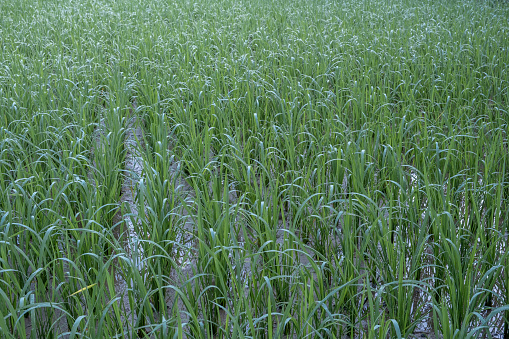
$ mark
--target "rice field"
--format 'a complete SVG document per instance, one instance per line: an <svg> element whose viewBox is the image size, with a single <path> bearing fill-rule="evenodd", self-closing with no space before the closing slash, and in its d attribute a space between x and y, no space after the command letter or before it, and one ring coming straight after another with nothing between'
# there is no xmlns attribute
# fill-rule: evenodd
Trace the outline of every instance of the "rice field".
<svg viewBox="0 0 509 339"><path fill-rule="evenodd" d="M147 0L140 3L133 0L16 0L0 2L0 338L423 338L509 338L509 126L509 4L503 1L331 0Z"/></svg>

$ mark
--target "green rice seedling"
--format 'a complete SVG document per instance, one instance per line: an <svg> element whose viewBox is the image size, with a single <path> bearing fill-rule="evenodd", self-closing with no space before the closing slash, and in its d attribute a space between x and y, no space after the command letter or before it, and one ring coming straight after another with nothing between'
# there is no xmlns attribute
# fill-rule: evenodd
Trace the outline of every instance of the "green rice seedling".
<svg viewBox="0 0 509 339"><path fill-rule="evenodd" d="M462 258L458 250L453 241L444 236L442 247L447 261L443 263L448 269L448 273L444 282L444 286L438 286L445 289L446 293L440 307L434 304L434 308L439 311L440 317L444 331L444 335L451 336L465 336L470 330L470 324L477 308L482 306L489 297L490 292L485 291L492 291L494 284L493 275L496 275L501 266L497 266L490 265L489 269L477 268L481 273L474 271L474 258L477 251L477 242L474 242L474 246L470 254L466 258ZM442 306L446 304L451 304L450 308ZM447 322L443 323L445 320L447 316ZM449 314L442 314L447 311Z"/></svg>
<svg viewBox="0 0 509 339"><path fill-rule="evenodd" d="M195 190L197 194L195 201L198 218L195 223L196 231L199 239L198 248L198 271L206 274L200 280L207 292L205 296L207 301L202 305L209 311L204 314L211 317L207 321L208 330L215 334L221 327L217 324L220 320L221 308L226 306L230 289L231 265L229 255L232 242L231 236L236 234L232 227L232 222L237 216L238 208L230 209L229 194L229 187L226 170L222 167L209 173L211 181L211 192L207 186L197 182L208 180L201 176L192 180L196 183ZM206 186L211 195L204 194L198 187Z"/></svg>
<svg viewBox="0 0 509 339"><path fill-rule="evenodd" d="M11 268L9 266L9 257L23 255L23 251L20 251L19 247L12 243L15 239L11 240L12 235L10 234L11 224L9 223L8 214L4 212L1 219L3 232L2 233L2 245L1 249L2 257L2 306L2 332L13 334L17 332L21 335L25 335L25 325L23 316L18 324L17 317L18 313L16 309L23 298L21 292L24 284L28 277L21 281L23 275L18 271L16 266Z"/></svg>
<svg viewBox="0 0 509 339"><path fill-rule="evenodd" d="M386 315L383 311L383 307L381 298L381 294L376 290L374 294L370 283L371 282L367 281L365 286L366 294L368 301L368 321L367 335L364 337L371 338L385 338L389 335L390 331L390 322L385 319Z"/></svg>
<svg viewBox="0 0 509 339"><path fill-rule="evenodd" d="M507 258L502 262L503 268L503 274L499 277L502 281L501 283L503 292L504 290L505 292L507 288L507 283L509 275L507 270L508 268L508 263ZM502 315L503 321L503 333L506 337L509 333L509 314L508 310L504 310ZM505 294L502 295L503 300L503 304L506 304L509 296L506 291Z"/></svg>
<svg viewBox="0 0 509 339"><path fill-rule="evenodd" d="M143 218L133 218L134 231L143 239L150 239L150 242L140 242L142 250L140 254L142 261L144 256L153 258L154 262L146 262L146 272L157 270L149 275L153 277L152 288L159 289L164 285L162 281L156 282L156 277L169 275L175 264L175 259L179 259L180 255L173 257L176 250L178 254L182 250L174 245L178 238L182 237L183 231L182 227L185 221L178 213L182 208L176 195L176 177L171 177L167 164L160 170L156 170L159 160L155 157L146 161L145 173L149 174L139 182L137 191L138 211L142 212ZM155 308L163 310L164 295L155 295ZM166 150L162 149L159 156L164 159L168 156L163 154ZM163 163L168 164L168 160Z"/></svg>
<svg viewBox="0 0 509 339"><path fill-rule="evenodd" d="M336 225L342 218L341 229L337 234L340 236L338 254L329 259L334 268L339 273L333 275L332 286L343 285L353 280L361 274L360 269L356 264L358 249L357 244L358 226L355 222L357 216L355 209L356 202L354 198L350 197L346 202L347 205L345 213L340 213L336 219ZM349 323L353 326L357 323L357 313L352 311L358 307L358 303L357 286L353 285L349 285L344 287L338 294L333 296L335 304L343 306L348 310L349 319ZM354 335L354 327L345 332Z"/></svg>
<svg viewBox="0 0 509 339"><path fill-rule="evenodd" d="M94 158L95 164L94 177L98 191L98 197L102 199L97 202L99 206L103 206L117 202L118 200L122 179L121 172L125 157L124 143L125 135L125 119L119 118L119 109L115 109L106 115L105 122L106 130L102 132L96 148L94 148ZM98 215L96 220L100 223L106 223L111 224L113 216L118 210L111 208L105 210L100 214L105 213L105 216Z"/></svg>

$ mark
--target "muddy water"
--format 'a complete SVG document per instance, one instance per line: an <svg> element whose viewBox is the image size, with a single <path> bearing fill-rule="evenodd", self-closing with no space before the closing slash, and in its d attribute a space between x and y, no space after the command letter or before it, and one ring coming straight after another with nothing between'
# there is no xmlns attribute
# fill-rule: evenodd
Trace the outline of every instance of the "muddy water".
<svg viewBox="0 0 509 339"><path fill-rule="evenodd" d="M119 221L124 223L127 235L124 242L125 252L128 257L140 271L143 271L144 252L140 243L141 237L136 232L139 220L139 214L144 212L138 210L139 203L137 199L137 183L144 177L144 170L141 152L145 146L142 126L143 122L133 115L126 128L125 146L126 156L124 168L127 174L121 192L120 204L124 204L131 213L121 216ZM175 257L178 253L180 258L177 262L178 268L171 275L174 285L180 289L196 272L196 261L193 240L194 223L190 217L183 208L182 217L186 218L183 232L176 237ZM121 320L133 324L137 321L135 313L130 306L128 295L129 289L134 287L134 281L125 281L121 275L117 273L115 288L117 295L121 297L122 307L128 317ZM192 204L193 196L193 191L186 181L179 177L179 165L177 161L171 164L170 174L177 177L177 194L185 197L187 204ZM176 297L175 291L170 289L167 295L167 303L168 309L172 309L176 300L176 306L181 315L183 324L187 322L186 308L181 300ZM134 103L133 110L137 109Z"/></svg>

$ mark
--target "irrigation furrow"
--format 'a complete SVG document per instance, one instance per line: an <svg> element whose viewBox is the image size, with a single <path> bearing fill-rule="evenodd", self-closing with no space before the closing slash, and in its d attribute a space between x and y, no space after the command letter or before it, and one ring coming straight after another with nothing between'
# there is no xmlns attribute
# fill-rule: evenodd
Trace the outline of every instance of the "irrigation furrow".
<svg viewBox="0 0 509 339"><path fill-rule="evenodd" d="M127 236L126 251L130 258L134 261L136 266L140 268L144 257L143 249L139 244L140 237L137 233L134 223L138 220L138 207L136 203L136 183L143 177L143 165L140 151L140 147L142 147L143 133L138 120L136 116L133 116L128 123L125 138L125 149L126 153L125 166L126 176L121 189L120 203L128 206L130 214L122 218L126 226Z"/></svg>
<svg viewBox="0 0 509 339"><path fill-rule="evenodd" d="M123 242L126 254L133 264L135 268L141 269L143 258L143 250L139 242L141 237L136 233L135 224L139 220L138 213L138 208L136 202L136 184L142 177L143 168L140 151L143 146L142 141L142 130L138 118L133 114L131 109L131 116L127 124L124 143L124 147L126 154L124 168L126 175L121 188L120 204L124 206L129 213L121 216L123 222L125 226L125 234L120 236L125 237ZM128 319L122 319L132 324L137 320L135 314L131 308L128 292L129 286L132 286L133 281L128 282L119 274L115 274L116 284L115 286L116 294L121 296L123 310ZM136 109L135 102L132 109Z"/></svg>

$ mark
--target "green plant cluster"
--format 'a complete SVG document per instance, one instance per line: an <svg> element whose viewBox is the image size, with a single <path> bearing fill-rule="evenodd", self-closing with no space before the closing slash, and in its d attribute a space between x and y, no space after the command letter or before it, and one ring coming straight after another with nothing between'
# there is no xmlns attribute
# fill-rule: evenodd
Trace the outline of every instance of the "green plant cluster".
<svg viewBox="0 0 509 339"><path fill-rule="evenodd" d="M423 330L442 338L509 337L509 259L507 251L509 228L509 7L505 2L408 0L236 0L118 0L0 1L0 338L409 338ZM141 128L143 137L134 140L143 168L136 180L127 164L129 129ZM122 201L123 187L131 179L133 204ZM133 251L132 234L137 234Z"/></svg>

